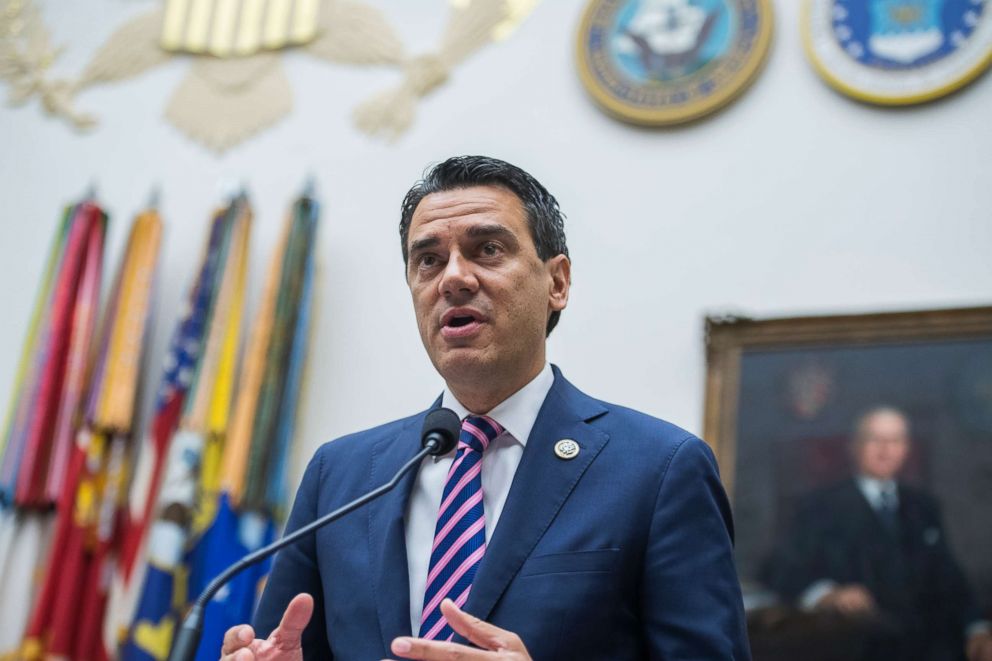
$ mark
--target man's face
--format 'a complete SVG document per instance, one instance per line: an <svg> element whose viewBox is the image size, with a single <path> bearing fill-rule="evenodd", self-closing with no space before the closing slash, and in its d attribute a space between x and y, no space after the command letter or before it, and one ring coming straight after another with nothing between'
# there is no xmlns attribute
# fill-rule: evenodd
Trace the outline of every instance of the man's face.
<svg viewBox="0 0 992 661"><path fill-rule="evenodd" d="M909 452L909 435L907 422L903 416L893 411L881 411L870 416L862 423L860 438L855 444L855 458L859 470L863 475L883 480L893 479L903 465Z"/></svg>
<svg viewBox="0 0 992 661"><path fill-rule="evenodd" d="M545 362L545 330L550 311L563 309L567 303L569 267L567 257L558 256L543 262L537 254L522 203L514 193L500 187L478 186L426 195L415 210L409 230L407 275L422 341L436 369L451 385L488 383L494 390L523 385L539 371Z"/></svg>

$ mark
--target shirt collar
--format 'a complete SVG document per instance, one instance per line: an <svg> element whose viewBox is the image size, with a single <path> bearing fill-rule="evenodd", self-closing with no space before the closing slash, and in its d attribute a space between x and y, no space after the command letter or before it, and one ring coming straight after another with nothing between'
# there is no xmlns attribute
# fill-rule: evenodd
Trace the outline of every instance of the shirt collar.
<svg viewBox="0 0 992 661"><path fill-rule="evenodd" d="M860 474L857 478L857 483L860 490L871 505L876 508L880 506L883 491L890 493L895 501L898 502L898 491L894 480L881 480Z"/></svg>
<svg viewBox="0 0 992 661"><path fill-rule="evenodd" d="M546 363L538 375L523 387L485 414L497 421L520 445L525 446L543 403L554 382L554 376L550 364ZM462 419L472 414L469 410L461 404L449 389L445 387L442 398L442 406L451 409Z"/></svg>

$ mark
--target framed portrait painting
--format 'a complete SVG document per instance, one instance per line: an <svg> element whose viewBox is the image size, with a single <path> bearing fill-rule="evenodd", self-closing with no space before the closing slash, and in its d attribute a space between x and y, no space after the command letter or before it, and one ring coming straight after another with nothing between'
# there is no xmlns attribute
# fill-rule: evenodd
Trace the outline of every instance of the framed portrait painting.
<svg viewBox="0 0 992 661"><path fill-rule="evenodd" d="M734 510L738 567L746 593L762 590L757 577L794 515L798 503L807 494L852 475L851 435L855 422L863 412L879 407L898 408L909 422L911 443L899 478L932 494L940 505L950 543L982 608L992 607L992 306L941 310L756 320L738 317L708 317L706 324L707 377L704 436L714 448Z"/></svg>

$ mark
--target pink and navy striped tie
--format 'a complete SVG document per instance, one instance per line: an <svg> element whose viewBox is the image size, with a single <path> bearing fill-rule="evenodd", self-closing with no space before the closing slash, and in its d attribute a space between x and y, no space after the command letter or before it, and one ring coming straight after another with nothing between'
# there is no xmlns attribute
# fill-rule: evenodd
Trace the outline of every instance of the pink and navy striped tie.
<svg viewBox="0 0 992 661"><path fill-rule="evenodd" d="M470 416L463 420L456 456L448 473L439 510L426 587L419 636L426 639L449 640L454 633L441 612L440 605L443 598L451 598L459 607L463 606L468 597L476 571L485 553L485 521L481 475L482 456L489 443L503 432L503 428L492 419L484 416Z"/></svg>

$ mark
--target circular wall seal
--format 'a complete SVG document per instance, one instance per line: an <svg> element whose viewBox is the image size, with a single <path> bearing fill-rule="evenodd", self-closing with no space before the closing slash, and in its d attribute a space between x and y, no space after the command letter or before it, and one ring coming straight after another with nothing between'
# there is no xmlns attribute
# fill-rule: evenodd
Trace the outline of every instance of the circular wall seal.
<svg viewBox="0 0 992 661"><path fill-rule="evenodd" d="M987 0L806 0L803 12L803 33L806 50L816 70L830 85L843 93L860 100L883 105L907 105L936 99L962 87L982 73L992 61L992 11Z"/></svg>
<svg viewBox="0 0 992 661"><path fill-rule="evenodd" d="M660 126L690 121L712 112L730 102L752 82L764 61L771 39L773 18L769 0L593 0L587 6L578 32L576 57L579 74L587 90L605 110L623 120L644 125Z"/></svg>

